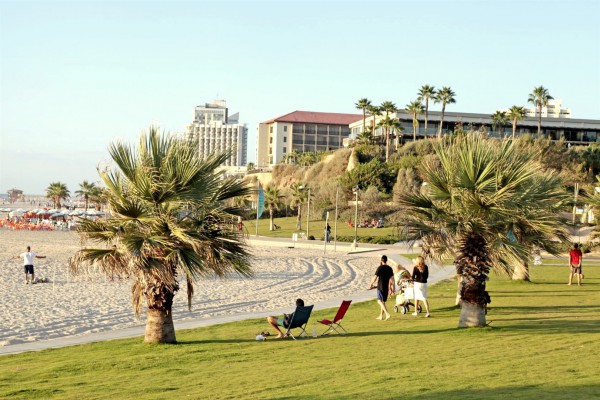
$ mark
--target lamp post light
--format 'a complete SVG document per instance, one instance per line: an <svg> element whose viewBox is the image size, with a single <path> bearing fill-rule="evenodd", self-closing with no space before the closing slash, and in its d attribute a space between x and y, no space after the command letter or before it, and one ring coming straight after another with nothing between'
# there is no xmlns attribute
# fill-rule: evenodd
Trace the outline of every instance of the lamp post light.
<svg viewBox="0 0 600 400"><path fill-rule="evenodd" d="M359 190L360 190L358 186L357 186L353 188L353 192L355 195L355 221L354 226L355 230L353 246L351 247L356 248L357 246L357 236L358 218L358 194Z"/></svg>

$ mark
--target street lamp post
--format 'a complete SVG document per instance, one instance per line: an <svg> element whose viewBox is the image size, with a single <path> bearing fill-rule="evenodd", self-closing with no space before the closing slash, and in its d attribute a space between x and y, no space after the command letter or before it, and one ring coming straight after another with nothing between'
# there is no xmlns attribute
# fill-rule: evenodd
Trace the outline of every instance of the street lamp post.
<svg viewBox="0 0 600 400"><path fill-rule="evenodd" d="M307 227L306 238L308 241L309 235L309 231L310 211L310 194L311 188L309 187L304 186L300 186L299 189L302 190L306 189L308 194L307 213Z"/></svg>
<svg viewBox="0 0 600 400"><path fill-rule="evenodd" d="M353 192L355 195L355 221L354 225L355 231L353 246L355 249L357 246L357 237L358 217L358 194L359 190L360 190L358 186L357 186L353 188Z"/></svg>
<svg viewBox="0 0 600 400"><path fill-rule="evenodd" d="M338 209L338 200L339 184L336 188L336 192L335 211L334 230L334 251L337 251L337 229Z"/></svg>

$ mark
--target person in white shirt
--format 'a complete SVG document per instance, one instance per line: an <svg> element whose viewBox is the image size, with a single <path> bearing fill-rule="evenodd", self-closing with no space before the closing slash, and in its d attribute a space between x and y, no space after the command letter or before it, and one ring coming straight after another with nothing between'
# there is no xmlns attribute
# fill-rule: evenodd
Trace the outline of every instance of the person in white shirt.
<svg viewBox="0 0 600 400"><path fill-rule="evenodd" d="M47 257L45 256L40 256L35 253L31 252L30 246L27 246L27 252L22 253L18 256L13 257L13 259L23 258L24 262L24 268L26 281L26 285L30 283L28 275L31 274L31 283L34 283L34 272L33 259L35 258L42 259Z"/></svg>

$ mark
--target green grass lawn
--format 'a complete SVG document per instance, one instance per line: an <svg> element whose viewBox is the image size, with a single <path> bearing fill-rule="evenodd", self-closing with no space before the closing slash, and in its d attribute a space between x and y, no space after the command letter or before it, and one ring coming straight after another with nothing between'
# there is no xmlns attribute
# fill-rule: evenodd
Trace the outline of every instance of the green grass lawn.
<svg viewBox="0 0 600 400"><path fill-rule="evenodd" d="M346 336L329 336L296 341L270 339L265 342L254 341L255 333L269 329L264 320L249 320L198 329L178 331L178 345L145 345L140 338L99 343L0 357L0 398L15 399L218 399L247 398L312 399L319 398L342 399L434 398L447 399L579 399L600 398L600 378L598 371L600 356L600 266L589 264L584 268L585 278L583 287L565 285L569 274L565 266L532 266L532 283L514 282L494 276L488 284L492 299L488 315L489 328L456 329L459 311L453 307L456 282L446 282L429 288L432 318L395 314L390 321L376 321L377 307L373 301L351 305L343 325L352 333ZM314 313L307 331L312 332L313 322L322 317L333 317L334 310L322 310Z"/></svg>
<svg viewBox="0 0 600 400"><path fill-rule="evenodd" d="M299 233L300 231L296 229L296 217L274 218L274 223L281 228L273 231L269 231L270 221L267 217L258 220L258 232L260 236L279 237L291 238L293 233ZM357 234L359 241L361 236L384 236L397 234L394 227L386 227L382 228L357 228ZM317 239L322 239L324 235L325 221L311 219L309 226L309 235L313 235ZM347 222L338 221L337 228L337 236L349 236L354 237L354 228L347 225ZM249 235L256 235L256 219L243 221ZM302 232L306 232L306 216L302 216ZM333 239L334 231L334 222L330 219L331 232Z"/></svg>

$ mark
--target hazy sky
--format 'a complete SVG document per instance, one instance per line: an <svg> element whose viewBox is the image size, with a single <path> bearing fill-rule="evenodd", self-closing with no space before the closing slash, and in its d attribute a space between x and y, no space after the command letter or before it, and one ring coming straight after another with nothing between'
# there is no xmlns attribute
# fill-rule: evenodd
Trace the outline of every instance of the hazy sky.
<svg viewBox="0 0 600 400"><path fill-rule="evenodd" d="M534 86L543 85L571 111L574 118L600 119L600 6L598 1L457 1L218 1L54 1L0 0L0 193L17 186L28 194L44 193L50 181L64 181L73 194L83 180L99 181L95 166L109 158L105 148L115 139L136 140L140 132L155 122L169 132L181 132L192 119L194 106L220 98L226 100L231 113L238 112L249 129L248 160L255 161L256 124L262 121L296 110L358 113L353 104L364 96L377 103L390 99L401 108L414 99L420 85L449 86L456 92L457 104L447 107L448 111L488 113L515 105L524 105Z"/></svg>

